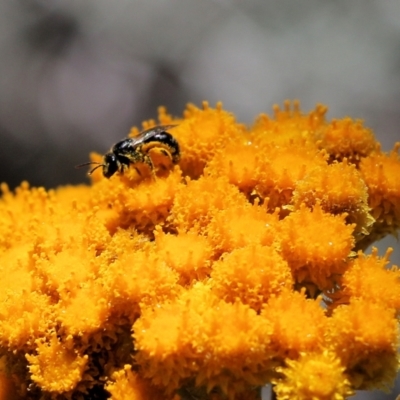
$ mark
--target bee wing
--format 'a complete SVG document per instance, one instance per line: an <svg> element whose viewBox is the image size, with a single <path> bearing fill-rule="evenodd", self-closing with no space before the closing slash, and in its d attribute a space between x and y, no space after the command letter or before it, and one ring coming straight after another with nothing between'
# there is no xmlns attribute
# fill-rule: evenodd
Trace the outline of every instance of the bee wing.
<svg viewBox="0 0 400 400"><path fill-rule="evenodd" d="M159 133L162 132L166 131L172 128L178 126L176 125L160 125L148 129L143 131L137 136L132 138L133 142L132 145L135 146L150 138Z"/></svg>

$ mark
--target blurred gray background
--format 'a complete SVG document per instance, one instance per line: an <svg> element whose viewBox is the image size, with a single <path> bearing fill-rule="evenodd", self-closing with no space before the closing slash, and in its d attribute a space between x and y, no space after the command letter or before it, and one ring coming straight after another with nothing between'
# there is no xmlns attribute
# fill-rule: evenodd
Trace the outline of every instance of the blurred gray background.
<svg viewBox="0 0 400 400"><path fill-rule="evenodd" d="M115 142L126 136L130 127L156 115L158 105L165 105L172 114L181 115L186 103L207 100L212 104L221 99L225 108L235 113L241 122L250 123L259 112L271 113L271 106L286 99L300 99L304 111L311 110L319 101L329 106L328 118L350 116L363 119L374 131L386 150L390 150L395 142L400 140L400 0L388 0L161 0L0 0L0 181L7 181L13 188L23 180L47 187L87 181L84 170L75 170L74 165L87 161L89 151L104 152ZM391 260L400 265L399 244L393 237L380 244L382 254L388 245L396 248ZM399 386L388 398L378 392L358 395L364 399L393 399L400 391Z"/></svg>

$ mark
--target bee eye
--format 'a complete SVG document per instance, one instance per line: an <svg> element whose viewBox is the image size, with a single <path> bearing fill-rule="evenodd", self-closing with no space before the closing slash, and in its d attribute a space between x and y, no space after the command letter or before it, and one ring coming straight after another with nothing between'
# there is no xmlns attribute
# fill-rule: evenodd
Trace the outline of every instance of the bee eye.
<svg viewBox="0 0 400 400"><path fill-rule="evenodd" d="M103 173L106 178L110 178L113 175L118 171L118 165L117 158L113 153L109 153L105 155L104 160Z"/></svg>

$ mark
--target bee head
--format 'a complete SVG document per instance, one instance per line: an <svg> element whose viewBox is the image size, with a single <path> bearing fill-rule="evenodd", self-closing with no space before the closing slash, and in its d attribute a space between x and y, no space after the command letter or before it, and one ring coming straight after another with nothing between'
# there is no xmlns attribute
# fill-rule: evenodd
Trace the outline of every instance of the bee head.
<svg viewBox="0 0 400 400"><path fill-rule="evenodd" d="M75 168L80 168L89 165L96 165L93 169L89 171L88 175L90 175L97 169L102 167L103 169L103 173L104 177L109 178L117 172L120 164L117 157L114 153L110 152L111 153L108 153L104 156L103 163L93 162L89 162L82 164L76 166Z"/></svg>
<svg viewBox="0 0 400 400"><path fill-rule="evenodd" d="M104 155L104 163L102 164L103 168L103 175L107 178L109 178L117 172L119 168L119 164L117 156L113 153L111 152Z"/></svg>

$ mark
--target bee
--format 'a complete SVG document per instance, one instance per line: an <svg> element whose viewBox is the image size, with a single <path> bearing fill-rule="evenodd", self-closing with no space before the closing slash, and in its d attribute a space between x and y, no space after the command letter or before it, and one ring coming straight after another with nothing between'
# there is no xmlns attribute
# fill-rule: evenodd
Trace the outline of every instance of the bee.
<svg viewBox="0 0 400 400"><path fill-rule="evenodd" d="M139 165L144 164L148 166L153 174L155 166L152 157L159 157L167 159L171 164L177 164L180 159L180 149L177 140L167 131L177 125L161 125L143 131L135 137L124 139L115 144L108 153L104 155L102 163L93 162L89 162L76 166L76 168L94 164L96 165L89 173L89 175L102 166L104 177L109 178L117 172L121 174L132 165L141 176Z"/></svg>

